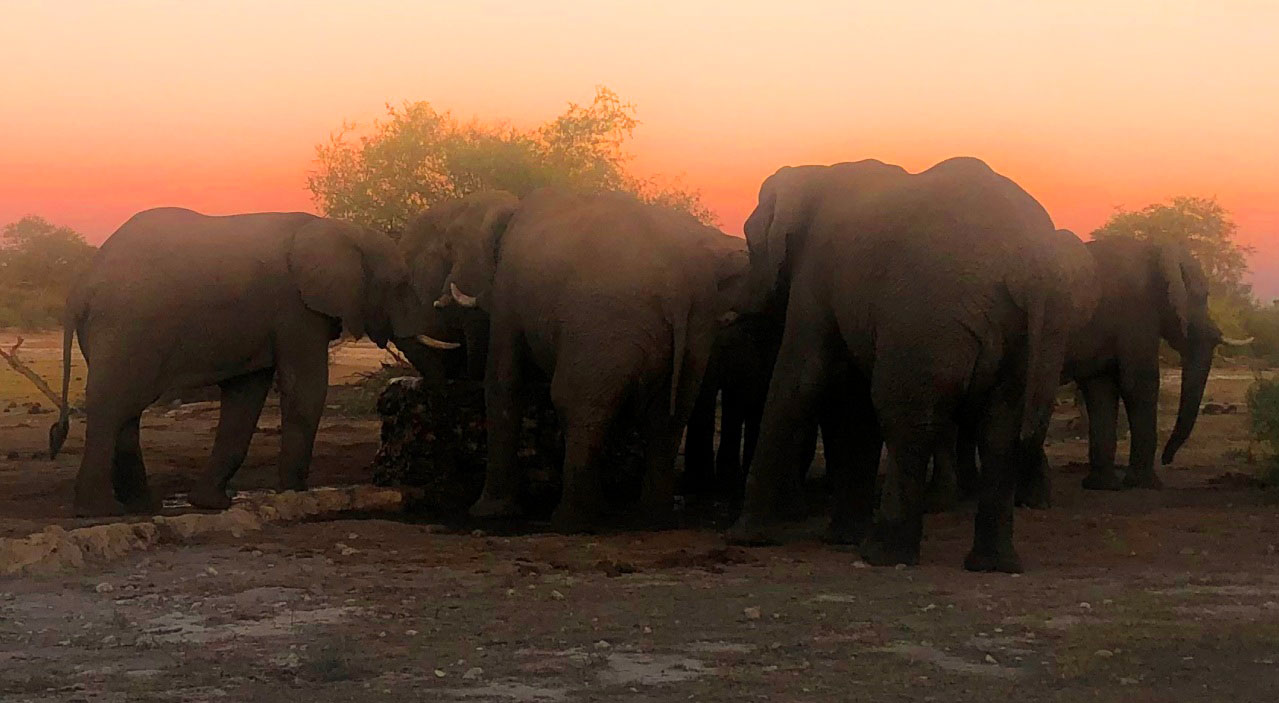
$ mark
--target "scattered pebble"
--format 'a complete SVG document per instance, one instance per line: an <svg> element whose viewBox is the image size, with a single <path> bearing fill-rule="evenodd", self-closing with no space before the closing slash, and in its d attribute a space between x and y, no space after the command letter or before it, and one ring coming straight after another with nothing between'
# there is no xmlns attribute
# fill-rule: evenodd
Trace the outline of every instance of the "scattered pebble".
<svg viewBox="0 0 1279 703"><path fill-rule="evenodd" d="M417 630L413 629L410 629L405 631L405 635L410 637L415 636L419 634Z"/></svg>
<svg viewBox="0 0 1279 703"><path fill-rule="evenodd" d="M557 600L565 600L565 595L561 592L557 590L552 590L550 596L551 594L552 599Z"/></svg>
<svg viewBox="0 0 1279 703"><path fill-rule="evenodd" d="M439 669L435 669L433 672L436 678L445 678L446 674L445 670Z"/></svg>
<svg viewBox="0 0 1279 703"><path fill-rule="evenodd" d="M114 591L115 589L112 584L107 582L103 582L96 585L94 590L98 593L109 593Z"/></svg>
<svg viewBox="0 0 1279 703"><path fill-rule="evenodd" d="M465 680L474 680L479 678L483 675L484 671L481 667L474 667L467 670L462 677Z"/></svg>
<svg viewBox="0 0 1279 703"><path fill-rule="evenodd" d="M1100 649L1095 652L1095 656L1103 658L1110 658L1114 656L1114 652L1104 649Z"/></svg>
<svg viewBox="0 0 1279 703"><path fill-rule="evenodd" d="M744 608L743 613L746 618L750 620L759 620L762 616L761 608L757 606Z"/></svg>
<svg viewBox="0 0 1279 703"><path fill-rule="evenodd" d="M999 663L992 655L986 653L985 658L985 662L989 664L996 665Z"/></svg>

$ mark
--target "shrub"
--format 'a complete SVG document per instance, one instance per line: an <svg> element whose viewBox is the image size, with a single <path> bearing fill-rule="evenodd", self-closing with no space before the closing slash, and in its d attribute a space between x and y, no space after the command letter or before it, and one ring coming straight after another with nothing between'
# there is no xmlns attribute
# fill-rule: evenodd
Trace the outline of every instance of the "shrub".
<svg viewBox="0 0 1279 703"><path fill-rule="evenodd" d="M1279 380L1266 378L1259 375L1248 390L1246 398L1250 415L1252 435L1254 439L1262 443L1268 451L1261 477L1268 487L1279 487Z"/></svg>

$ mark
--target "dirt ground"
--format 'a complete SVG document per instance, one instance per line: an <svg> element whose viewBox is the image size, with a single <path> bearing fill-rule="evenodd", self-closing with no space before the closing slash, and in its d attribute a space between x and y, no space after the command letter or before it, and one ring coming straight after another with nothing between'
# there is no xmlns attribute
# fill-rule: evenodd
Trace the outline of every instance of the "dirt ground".
<svg viewBox="0 0 1279 703"><path fill-rule="evenodd" d="M474 525L446 528L391 514L274 527L241 539L222 537L57 576L0 579L0 701L654 701L973 701L1014 696L1026 701L1267 701L1279 694L1279 505L1255 484L1245 414L1205 415L1175 465L1163 469L1166 490L1090 494L1079 489L1087 446L1058 423L1049 452L1056 471L1053 510L1018 510L1016 539L1028 572L1020 576L968 574L959 567L972 534L972 508L928 518L921 567L868 569L848 550L830 548L803 534L786 547L728 549L714 529L581 536L485 534ZM64 454L55 463L40 457L51 415L0 411L0 536L22 536L54 522L69 527L93 522L70 518L70 488L83 439L83 423L75 423ZM144 419L143 443L153 484L174 498L172 513L212 443L216 408L201 404L152 410ZM367 482L379 425L350 390L338 387L317 444L312 482L317 485ZM278 412L271 407L235 486L246 490L273 483ZM1213 375L1206 402L1240 405L1252 372L1230 367ZM338 351L337 381L378 364L376 349L357 344ZM22 349L47 378L55 378L58 341L50 336L31 340ZM0 410L26 390L15 374L0 368ZM1166 377L1162 431L1170 429L1177 388L1175 372ZM815 518L806 534L821 532Z"/></svg>

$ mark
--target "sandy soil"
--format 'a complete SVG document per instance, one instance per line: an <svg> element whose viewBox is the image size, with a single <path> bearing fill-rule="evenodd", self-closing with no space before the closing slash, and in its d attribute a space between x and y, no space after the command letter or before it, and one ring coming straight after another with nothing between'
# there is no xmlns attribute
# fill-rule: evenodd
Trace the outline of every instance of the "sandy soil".
<svg viewBox="0 0 1279 703"><path fill-rule="evenodd" d="M1053 510L1017 512L1017 541L1029 573L1018 577L967 574L959 565L971 539L972 509L930 517L920 568L864 569L853 552L826 547L802 533L793 545L758 549L727 548L713 529L578 536L473 533L477 524L448 528L385 516L272 527L243 539L215 538L61 576L0 580L0 701L744 701L973 701L1014 696L1027 701L1264 701L1279 695L1279 514L1275 499L1255 487L1243 414L1206 415L1176 465L1163 470L1166 490L1097 494L1079 490L1086 444L1059 427L1050 449L1056 477ZM0 412L0 536L23 535L50 524L87 525L69 516L70 489L84 434L79 422L57 462L31 457L43 450L49 416ZM217 410L198 405L148 413L142 437L153 482L168 494L182 493L208 453ZM315 485L367 482L378 422L367 416L340 416L350 392L337 387L316 448ZM237 488L269 487L273 480L278 412L269 407ZM1239 404L1252 374L1227 368L1212 379L1207 401ZM355 348L352 372L375 365L377 356ZM1175 376L1166 379L1165 434L1176 395Z"/></svg>

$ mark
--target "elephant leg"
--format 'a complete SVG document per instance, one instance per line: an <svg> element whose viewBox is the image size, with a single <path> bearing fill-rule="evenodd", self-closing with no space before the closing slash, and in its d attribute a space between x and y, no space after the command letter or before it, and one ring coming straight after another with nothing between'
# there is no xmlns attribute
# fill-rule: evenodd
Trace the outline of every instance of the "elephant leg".
<svg viewBox="0 0 1279 703"><path fill-rule="evenodd" d="M958 423L956 430L956 454L955 467L958 488L962 498L969 499L976 496L980 490L980 476L978 464L978 428L975 422L965 421Z"/></svg>
<svg viewBox="0 0 1279 703"><path fill-rule="evenodd" d="M221 383L220 415L213 450L205 472L198 480L188 496L188 501L196 508L220 510L230 507L231 499L227 491L230 480L240 467L245 459L275 373L273 368L244 375Z"/></svg>
<svg viewBox="0 0 1279 703"><path fill-rule="evenodd" d="M517 462L520 429L523 417L520 389L525 358L525 351L522 336L513 323L495 321L488 351L485 384L488 459L484 485L480 498L470 508L470 516L485 519L516 517L521 512L516 501L522 477ZM567 440L568 428L563 425Z"/></svg>
<svg viewBox="0 0 1279 703"><path fill-rule="evenodd" d="M683 485L683 492L686 496L707 497L713 493L715 481L715 451L714 442L717 389L708 381L701 390L688 422L684 448ZM724 430L721 430L720 454L725 451Z"/></svg>
<svg viewBox="0 0 1279 703"><path fill-rule="evenodd" d="M1124 480L1124 486L1152 489L1162 488L1162 483L1155 471L1154 463L1157 446L1157 404L1159 392L1159 376L1157 368L1137 373L1123 372L1120 387L1120 393L1127 413L1130 431L1130 450L1128 471Z"/></svg>
<svg viewBox="0 0 1279 703"><path fill-rule="evenodd" d="M276 353L281 413L281 449L278 468L280 490L305 490L313 452L315 437L324 408L328 387L327 330L316 329L290 340L289 347Z"/></svg>
<svg viewBox="0 0 1279 703"><path fill-rule="evenodd" d="M128 446L121 453L116 450L122 439L131 445L137 445L137 424L140 414L154 398L142 392L142 387L155 384L141 376L155 367L145 363L131 363L126 349L114 357L103 354L95 356L90 370L86 392L85 444L74 488L74 511L77 516L89 517L123 515L127 508L118 498L117 477L124 478L125 498L133 498L139 485L145 486L145 477L139 482L136 475L142 469L140 447Z"/></svg>
<svg viewBox="0 0 1279 703"><path fill-rule="evenodd" d="M467 377L473 380L480 381L484 380L487 369L487 358L489 347L489 340L490 328L487 316L477 310L469 310L464 325L465 354Z"/></svg>
<svg viewBox="0 0 1279 703"><path fill-rule="evenodd" d="M1118 391L1114 381L1107 377L1098 377L1080 383L1085 399L1089 424L1089 457L1090 471L1082 484L1085 489L1096 490L1120 490L1123 486L1114 466L1118 404Z"/></svg>
<svg viewBox="0 0 1279 703"><path fill-rule="evenodd" d="M841 403L829 409L823 435L826 453L827 479L832 502L830 524L825 538L835 544L859 544L867 535L871 527L876 499L876 482L883 441L867 384L861 383L849 388Z"/></svg>
<svg viewBox="0 0 1279 703"><path fill-rule="evenodd" d="M740 506L741 494L744 481L742 454L742 444L745 421L742 402L737 393L725 389L722 395L720 426L720 439L716 456L716 480L718 492L735 507Z"/></svg>
<svg viewBox="0 0 1279 703"><path fill-rule="evenodd" d="M135 416L125 422L117 436L112 465L112 480L116 498L125 508L127 512L137 514L153 514L159 512L162 503L153 493L149 487L141 449L139 432L140 416Z"/></svg>
<svg viewBox="0 0 1279 703"><path fill-rule="evenodd" d="M1051 507L1051 482L1050 467L1042 444L1037 448L1029 453L1027 463L1020 467L1015 501L1016 505L1036 509L1047 509Z"/></svg>
<svg viewBox="0 0 1279 703"><path fill-rule="evenodd" d="M896 497L881 502L878 519L861 550L862 558L872 565L889 566L900 564L914 565L918 563L923 527L923 488L928 466L937 444L937 438L943 429L926 422L903 424L891 423L885 430L888 449L892 485L896 486ZM931 413L920 413L920 417L927 417Z"/></svg>
<svg viewBox="0 0 1279 703"><path fill-rule="evenodd" d="M986 417L979 439L982 462L982 482L975 522L973 546L964 563L966 569L973 571L995 571L1018 574L1023 568L1013 545L1013 512L1019 462L1023 461L1028 447L1032 448L1043 443L1031 441L1024 446L1019 440L1021 410L1020 393L1009 388L1014 382L1006 381Z"/></svg>
<svg viewBox="0 0 1279 703"><path fill-rule="evenodd" d="M769 386L758 442L747 479L741 516L727 535L730 542L744 544L764 544L778 541L771 528L777 516L778 500L802 460L807 436L815 422L816 407L821 397L830 354L829 341L833 336L830 321L823 315L820 307L793 288L783 341Z"/></svg>
<svg viewBox="0 0 1279 703"><path fill-rule="evenodd" d="M932 473L925 496L925 511L931 513L945 512L956 506L960 499L957 464L958 438L958 427L952 427L943 433L933 456Z"/></svg>

